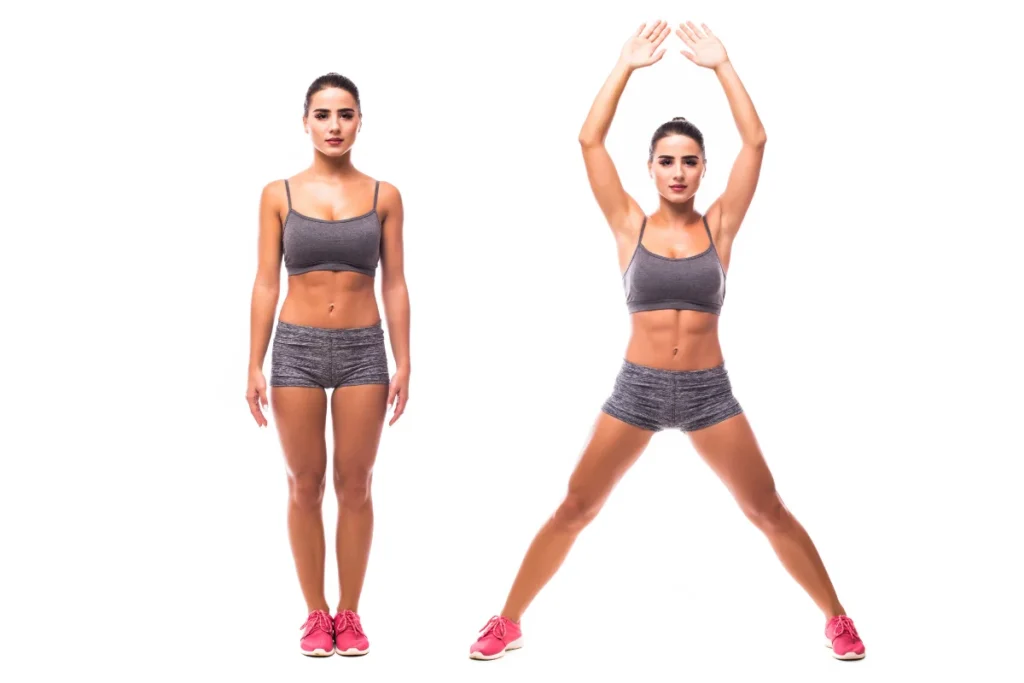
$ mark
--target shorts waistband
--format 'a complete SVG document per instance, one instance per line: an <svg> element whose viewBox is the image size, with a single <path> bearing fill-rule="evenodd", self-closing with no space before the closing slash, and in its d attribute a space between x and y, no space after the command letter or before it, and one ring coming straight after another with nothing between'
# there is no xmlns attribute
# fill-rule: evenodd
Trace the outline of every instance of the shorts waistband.
<svg viewBox="0 0 1024 683"><path fill-rule="evenodd" d="M698 378L704 376L719 375L726 372L724 361L712 367L686 370L677 370L657 368L639 364L623 359L623 367L644 373L660 374L664 376L683 377L691 377Z"/></svg>
<svg viewBox="0 0 1024 683"><path fill-rule="evenodd" d="M279 321L277 325L277 333L288 338L297 339L317 340L337 342L354 342L375 341L383 337L383 330L381 321L367 327L351 328L325 328L301 325Z"/></svg>

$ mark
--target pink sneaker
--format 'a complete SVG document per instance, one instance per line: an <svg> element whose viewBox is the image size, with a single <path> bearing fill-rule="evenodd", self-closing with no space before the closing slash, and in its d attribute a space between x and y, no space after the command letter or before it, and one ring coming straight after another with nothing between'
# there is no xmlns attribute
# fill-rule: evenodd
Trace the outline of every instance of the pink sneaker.
<svg viewBox="0 0 1024 683"><path fill-rule="evenodd" d="M504 616L494 616L481 630L482 634L471 647L470 658L481 660L490 660L502 657L509 650L522 648L522 635L520 625Z"/></svg>
<svg viewBox="0 0 1024 683"><path fill-rule="evenodd" d="M359 616L351 610L345 610L334 616L334 628L337 654L345 656L365 655L369 649L369 642L362 629Z"/></svg>
<svg viewBox="0 0 1024 683"><path fill-rule="evenodd" d="M334 642L333 625L328 614L322 610L313 610L309 615L302 628L303 634L300 640L300 649L302 654L309 656L329 656L335 653Z"/></svg>
<svg viewBox="0 0 1024 683"><path fill-rule="evenodd" d="M832 649L834 658L845 660L862 659L865 655L865 647L855 628L852 620L844 614L831 618L827 623L825 631L827 640L826 646Z"/></svg>

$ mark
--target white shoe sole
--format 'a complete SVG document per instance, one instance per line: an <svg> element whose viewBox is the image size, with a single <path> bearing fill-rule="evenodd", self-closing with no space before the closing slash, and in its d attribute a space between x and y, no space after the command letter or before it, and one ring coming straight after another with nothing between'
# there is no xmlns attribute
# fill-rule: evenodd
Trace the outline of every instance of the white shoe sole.
<svg viewBox="0 0 1024 683"><path fill-rule="evenodd" d="M504 656L506 652L513 650L520 649L523 645L523 638L521 637L507 644L503 650L493 655L488 656L478 652L471 652L470 657L471 659L482 660L492 660L500 658Z"/></svg>
<svg viewBox="0 0 1024 683"><path fill-rule="evenodd" d="M343 656L361 656L367 654L369 650L369 648L362 650L355 648L350 648L346 650L335 649L335 653L338 655Z"/></svg>
<svg viewBox="0 0 1024 683"><path fill-rule="evenodd" d="M329 652L319 648L312 651L307 651L300 648L301 654L312 657L327 657L332 655L336 652L333 647Z"/></svg>
<svg viewBox="0 0 1024 683"><path fill-rule="evenodd" d="M832 650L832 656L837 659L842 660L855 660L864 659L866 652L859 654L852 652L842 655L836 654L833 649L830 641L826 640L825 645L829 650Z"/></svg>

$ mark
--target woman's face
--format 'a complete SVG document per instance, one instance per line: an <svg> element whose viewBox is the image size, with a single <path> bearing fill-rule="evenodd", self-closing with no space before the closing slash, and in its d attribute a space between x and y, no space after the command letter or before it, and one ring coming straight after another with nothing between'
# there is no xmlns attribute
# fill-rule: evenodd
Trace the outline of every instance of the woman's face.
<svg viewBox="0 0 1024 683"><path fill-rule="evenodd" d="M649 164L650 175L655 181L658 192L669 201L674 203L687 201L695 195L706 169L705 160L699 144L687 135L673 134L661 139L656 143L653 160Z"/></svg>
<svg viewBox="0 0 1024 683"><path fill-rule="evenodd" d="M326 88L314 94L311 99L308 113L303 119L306 132L310 137L314 147L328 157L340 157L349 152L354 143L361 124L361 118L356 101L349 91L338 88Z"/></svg>

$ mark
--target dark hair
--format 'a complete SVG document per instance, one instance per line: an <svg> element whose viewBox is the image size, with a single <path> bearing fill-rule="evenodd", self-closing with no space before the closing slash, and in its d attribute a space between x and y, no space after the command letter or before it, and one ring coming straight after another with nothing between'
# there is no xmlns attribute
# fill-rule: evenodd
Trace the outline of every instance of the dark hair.
<svg viewBox="0 0 1024 683"><path fill-rule="evenodd" d="M312 97L317 93L328 88L338 88L349 92L355 100L357 108L361 111L361 106L357 87L351 80L335 72L331 72L317 78L309 87L306 94L304 106L304 116L308 116L310 106Z"/></svg>
<svg viewBox="0 0 1024 683"><path fill-rule="evenodd" d="M670 121L665 123L658 127L652 138L649 154L649 161L653 161L655 146L660 139L676 134L689 137L698 143L700 147L702 155L705 155L705 148L703 135L696 126L683 117L675 117Z"/></svg>

